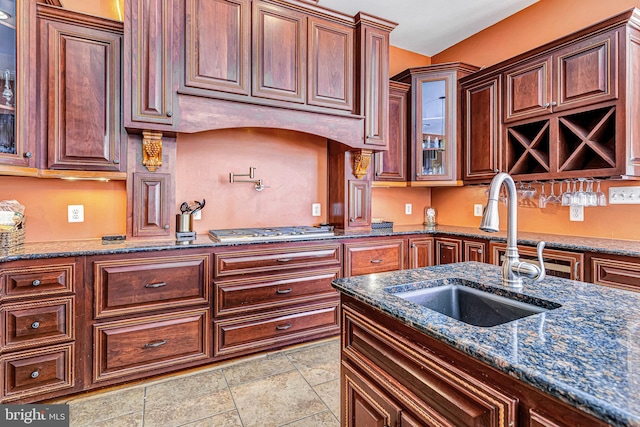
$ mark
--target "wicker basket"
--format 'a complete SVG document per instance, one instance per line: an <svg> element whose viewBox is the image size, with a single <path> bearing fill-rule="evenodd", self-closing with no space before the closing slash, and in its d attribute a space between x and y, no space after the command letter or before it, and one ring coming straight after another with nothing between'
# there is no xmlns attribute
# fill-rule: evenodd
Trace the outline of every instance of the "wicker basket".
<svg viewBox="0 0 640 427"><path fill-rule="evenodd" d="M14 247L20 245L24 243L25 233L25 226L26 218L22 216L22 220L9 230L0 230L0 248L9 248Z"/></svg>

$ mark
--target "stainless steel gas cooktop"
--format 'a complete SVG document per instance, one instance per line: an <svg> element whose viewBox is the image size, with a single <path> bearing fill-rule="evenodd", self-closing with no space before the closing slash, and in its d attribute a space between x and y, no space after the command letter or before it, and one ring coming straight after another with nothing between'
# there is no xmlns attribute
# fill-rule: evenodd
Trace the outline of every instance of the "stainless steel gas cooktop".
<svg viewBox="0 0 640 427"><path fill-rule="evenodd" d="M334 236L334 226L295 226L293 227L246 228L209 230L209 235L213 240L221 242L240 242L269 241L301 239L328 237Z"/></svg>

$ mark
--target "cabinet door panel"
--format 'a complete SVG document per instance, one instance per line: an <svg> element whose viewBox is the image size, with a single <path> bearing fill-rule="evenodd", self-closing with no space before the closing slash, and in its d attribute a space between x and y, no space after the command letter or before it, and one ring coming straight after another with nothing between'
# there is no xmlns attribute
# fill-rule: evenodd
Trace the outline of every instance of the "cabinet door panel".
<svg viewBox="0 0 640 427"><path fill-rule="evenodd" d="M439 238L434 239L435 247L435 264L439 265L460 262L462 253L462 241L457 239Z"/></svg>
<svg viewBox="0 0 640 427"><path fill-rule="evenodd" d="M414 239L409 239L409 260L410 268L420 268L434 265L434 255L433 250L434 242L434 238L418 238Z"/></svg>
<svg viewBox="0 0 640 427"><path fill-rule="evenodd" d="M524 66L512 71L507 72L504 77L505 91L505 102L504 121L509 122L515 120L547 114L550 112L551 86L551 57L547 57L528 63Z"/></svg>
<svg viewBox="0 0 640 427"><path fill-rule="evenodd" d="M253 96L301 103L305 102L306 76L306 45L305 41L307 24L305 15L287 9L274 6L258 1L253 1L253 53L254 57Z"/></svg>
<svg viewBox="0 0 640 427"><path fill-rule="evenodd" d="M463 260L466 261L484 262L488 262L487 252L486 250L487 244L484 242L468 241L464 240L463 243Z"/></svg>
<svg viewBox="0 0 640 427"><path fill-rule="evenodd" d="M375 174L374 179L377 181L407 181L407 166L407 121L408 101L410 85L391 81L389 91L389 132L388 151L375 152Z"/></svg>
<svg viewBox="0 0 640 427"><path fill-rule="evenodd" d="M632 259L626 260L610 259L592 256L590 259L591 281L596 284L615 287L635 291L640 291L640 263L636 262Z"/></svg>
<svg viewBox="0 0 640 427"><path fill-rule="evenodd" d="M168 236L170 231L169 216L168 195L170 191L170 174L148 173L134 173L133 216L133 236Z"/></svg>
<svg viewBox="0 0 640 427"><path fill-rule="evenodd" d="M376 241L361 243L345 243L345 262L344 269L346 277L390 271L401 270L405 268L405 254L406 242L403 240L389 240L387 241Z"/></svg>
<svg viewBox="0 0 640 427"><path fill-rule="evenodd" d="M386 146L388 138L388 129L389 119L387 106L388 98L388 66L389 36L388 32L379 30L372 27L365 27L362 41L364 48L364 73L360 77L365 82L361 89L364 93L365 137L365 145Z"/></svg>
<svg viewBox="0 0 640 427"><path fill-rule="evenodd" d="M189 87L228 92L244 95L249 95L250 55L250 4L248 0L190 0L186 2L185 55L185 85Z"/></svg>
<svg viewBox="0 0 640 427"><path fill-rule="evenodd" d="M61 342L67 340L72 340L75 335L73 328L74 313L73 309L74 301L73 297L63 299L7 305L3 308L5 328L3 347L6 350Z"/></svg>
<svg viewBox="0 0 640 427"><path fill-rule="evenodd" d="M125 37L131 37L129 41L131 56L126 63L125 78L130 78L130 88L125 88L125 93L131 93L130 105L125 106L131 111L130 118L132 122L154 123L172 125L172 77L173 69L172 46L173 8L172 2L161 0L138 0L129 2L130 28L126 26L128 20L125 18Z"/></svg>
<svg viewBox="0 0 640 427"><path fill-rule="evenodd" d="M317 18L309 17L308 47L309 57L309 71L308 80L309 90L307 100L308 104L340 109L349 110L353 109L353 80L354 76L353 55L353 29Z"/></svg>
<svg viewBox="0 0 640 427"><path fill-rule="evenodd" d="M363 181L349 180L349 227L369 227L371 223L370 215L371 207L370 201L371 197L371 190L369 181Z"/></svg>
<svg viewBox="0 0 640 427"><path fill-rule="evenodd" d="M48 167L52 169L79 169L121 171L120 158L121 140L120 127L120 74L121 36L113 33L81 28L80 26L42 20L43 34L48 34L48 66L47 70L49 86L48 93Z"/></svg>
<svg viewBox="0 0 640 427"><path fill-rule="evenodd" d="M496 76L464 89L464 147L465 165L464 180L490 179L499 171L500 119L499 115L500 107L500 76Z"/></svg>
<svg viewBox="0 0 640 427"><path fill-rule="evenodd" d="M561 277L573 280L583 280L584 254L575 252L551 249L544 249L543 258L547 276ZM496 242L492 242L489 244L491 256L490 262L495 265L502 265L506 249L506 243ZM538 265L536 248L528 246L520 246L519 244L518 249L520 260L529 262Z"/></svg>

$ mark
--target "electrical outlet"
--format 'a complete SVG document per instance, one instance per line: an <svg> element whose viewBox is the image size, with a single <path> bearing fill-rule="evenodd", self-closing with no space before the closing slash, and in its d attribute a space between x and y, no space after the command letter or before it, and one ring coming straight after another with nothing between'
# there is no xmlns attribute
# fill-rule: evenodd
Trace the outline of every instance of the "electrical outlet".
<svg viewBox="0 0 640 427"><path fill-rule="evenodd" d="M321 204L319 203L313 203L312 206L312 216L316 217L321 216Z"/></svg>
<svg viewBox="0 0 640 427"><path fill-rule="evenodd" d="M68 205L68 221L69 223L78 222L84 222L84 206L82 205Z"/></svg>
<svg viewBox="0 0 640 427"><path fill-rule="evenodd" d="M570 208L570 221L584 221L584 206L580 205L571 205Z"/></svg>
<svg viewBox="0 0 640 427"><path fill-rule="evenodd" d="M411 215L412 213L412 204L408 203L406 204L405 205L405 214L407 215Z"/></svg>
<svg viewBox="0 0 640 427"><path fill-rule="evenodd" d="M483 214L483 205L481 204L474 204L474 216L479 217L481 217Z"/></svg>
<svg viewBox="0 0 640 427"><path fill-rule="evenodd" d="M192 214L192 219L195 220L201 220L201 216L202 210L199 210Z"/></svg>

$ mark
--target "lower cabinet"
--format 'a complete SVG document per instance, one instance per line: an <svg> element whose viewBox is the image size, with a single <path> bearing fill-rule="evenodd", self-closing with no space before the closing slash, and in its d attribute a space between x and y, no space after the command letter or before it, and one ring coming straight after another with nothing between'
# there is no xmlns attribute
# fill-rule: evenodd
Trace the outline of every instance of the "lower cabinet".
<svg viewBox="0 0 640 427"><path fill-rule="evenodd" d="M460 262L474 261L479 262L488 262L487 251L487 241L478 239L463 239L449 236L447 237L437 237L434 239L435 253L435 257L434 261L435 265L439 265Z"/></svg>
<svg viewBox="0 0 640 427"><path fill-rule="evenodd" d="M575 280L584 281L584 254L576 252L545 248L543 252L543 259L547 275ZM501 265L506 251L506 243L498 242L490 242L490 248L491 256L490 261L492 264ZM534 264L539 265L536 247L518 245L518 251L520 259Z"/></svg>
<svg viewBox="0 0 640 427"><path fill-rule="evenodd" d="M426 267L434 265L434 238L430 237L410 237L408 241L409 247L409 269L419 268Z"/></svg>
<svg viewBox="0 0 640 427"><path fill-rule="evenodd" d="M345 262L344 263L344 277L348 277L360 275L377 273L400 270L404 269L406 264L406 249L407 241L404 239L367 239L366 241L350 242L344 243Z"/></svg>
<svg viewBox="0 0 640 427"><path fill-rule="evenodd" d="M632 291L640 291L640 260L637 258L622 256L615 256L600 254L587 254L587 265L586 280L596 284L620 288Z"/></svg>
<svg viewBox="0 0 640 427"><path fill-rule="evenodd" d="M341 418L343 427L386 426L404 427L423 426L543 427L570 427L579 426L602 427L607 425L595 418L454 349L353 298L342 295Z"/></svg>

